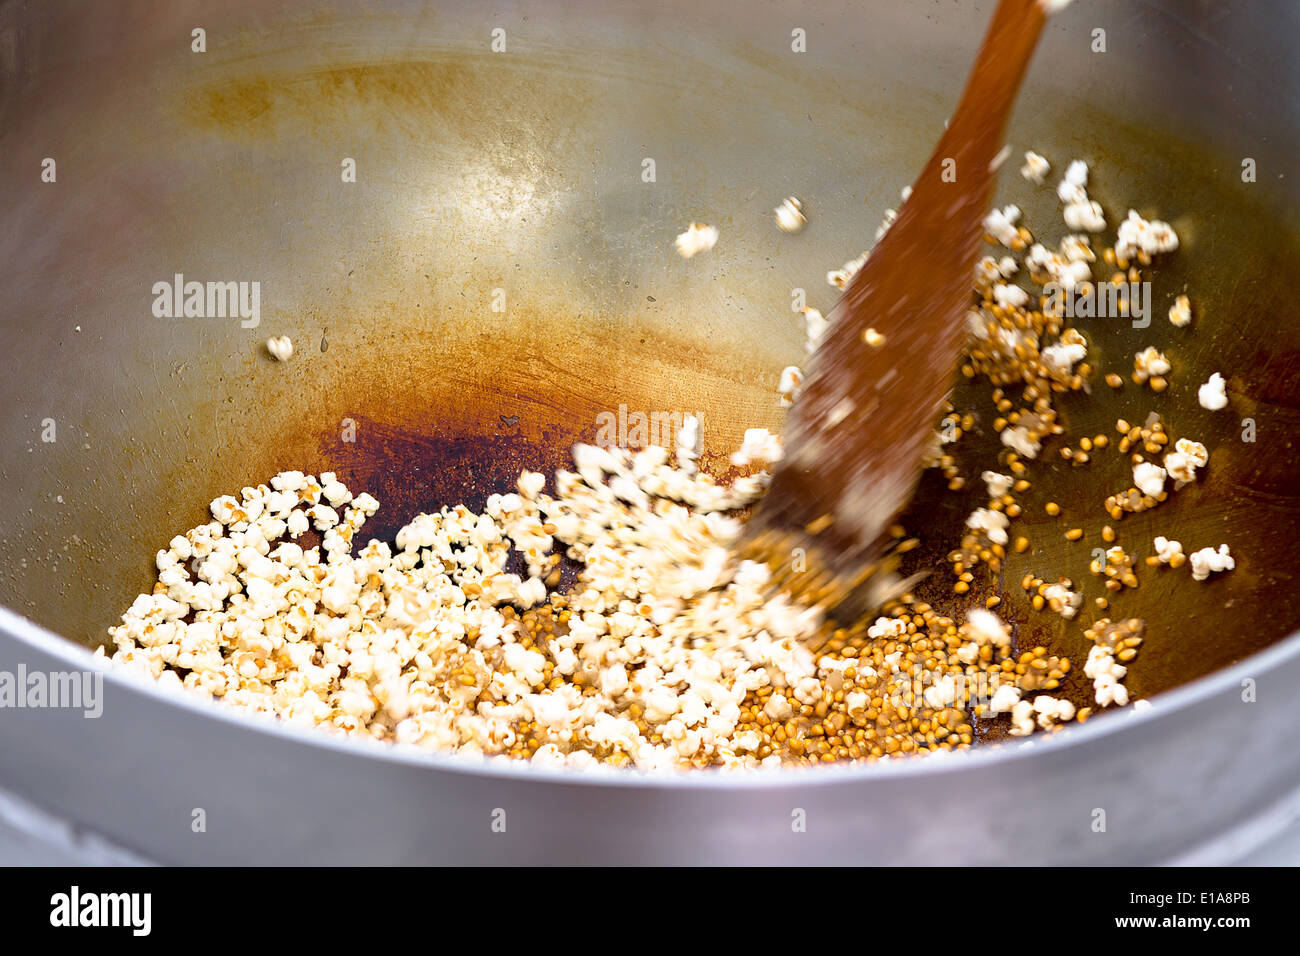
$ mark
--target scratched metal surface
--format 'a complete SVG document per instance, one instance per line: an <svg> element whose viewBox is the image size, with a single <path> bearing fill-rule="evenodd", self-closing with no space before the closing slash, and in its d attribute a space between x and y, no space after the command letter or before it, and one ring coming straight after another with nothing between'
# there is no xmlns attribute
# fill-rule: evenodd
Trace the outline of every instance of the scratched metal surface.
<svg viewBox="0 0 1300 956"><path fill-rule="evenodd" d="M899 4L767 4L738 18L720 3L611 7L397 3L376 5L124 4L108 19L65 5L0 5L1 254L8 267L0 317L12 363L3 380L0 601L72 640L93 645L150 577L151 554L173 534L202 520L207 500L287 468L330 469L383 502L373 533L383 538L420 508L483 498L526 467L553 469L606 409L701 412L713 466L749 426L780 424L772 390L780 369L802 357L802 332L789 306L795 286L825 310L834 299L822 276L862 249L941 131L989 4ZM1155 271L1155 320L1147 331L1112 322L1085 324L1101 373L1131 369L1131 354L1149 343L1168 350L1174 364L1168 393L1098 388L1061 403L1071 434L1112 433L1113 419L1159 411L1175 433L1201 439L1213 450L1206 479L1149 514L1123 520L1119 542L1142 557L1158 533L1196 547L1228 541L1238 569L1203 585L1173 571L1141 569L1141 588L1118 598L1113 613L1148 618L1150 637L1127 683L1137 697L1152 694L1237 660L1300 626L1297 484L1293 477L1300 371L1296 176L1281 176L1300 129L1293 70L1279 53L1244 54L1241 22L1202 2L1077 5L1049 28L1010 132L1015 146L1094 163L1092 190L1114 224L1130 205L1174 222L1185 248ZM1084 581L1089 598L1102 591L1086 571L1106 495L1128 485L1117 453L1071 469L1047 446L1022 523L1034 549L1010 560L997 588L1025 646L1041 642L1080 661L1088 606L1074 623L1027 612L1017 582L1026 571ZM159 320L150 315L151 285L175 274L262 282L262 325L246 330L233 320ZM925 540L915 566L936 568L979 494L945 492L927 478L909 524ZM1051 186L1035 192L1008 167L1002 197L1021 204L1036 235L1063 235ZM980 423L959 451L972 468L988 467L994 446L986 389L960 387L953 400ZM720 227L718 249L687 264L672 252L671 237L692 218ZM805 200L812 225L793 239L771 228L771 207L791 193ZM1230 409L1213 415L1196 407L1195 388L1214 370L1229 379ZM1198 307L1191 329L1173 330L1163 311L1185 289ZM294 338L294 360L275 365L260 346L271 333ZM921 589L958 614L941 572ZM1096 24L1108 29L1109 53L1090 54L1085 37ZM508 25L508 52L489 52L490 28ZM1243 186L1238 163L1255 156L1261 181ZM808 30L809 54L790 53L791 27ZM58 158L57 184L37 180L43 156ZM193 25L208 29L208 53L188 51ZM341 183L342 158L357 159L358 183ZM1241 418L1255 419L1258 442L1241 442ZM656 159L657 182L641 182L642 158ZM55 444L39 441L45 417L59 426ZM1076 522L1089 531L1080 545L1061 537ZM1039 507L1052 497L1066 509L1053 521ZM506 290L506 312L491 311L493 290ZM356 443L342 441L345 418L356 423Z"/></svg>

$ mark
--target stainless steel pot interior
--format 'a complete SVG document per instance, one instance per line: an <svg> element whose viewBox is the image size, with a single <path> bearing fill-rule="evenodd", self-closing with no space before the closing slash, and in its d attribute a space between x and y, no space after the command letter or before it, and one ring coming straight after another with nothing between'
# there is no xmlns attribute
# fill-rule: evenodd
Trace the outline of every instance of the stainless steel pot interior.
<svg viewBox="0 0 1300 956"><path fill-rule="evenodd" d="M149 580L152 554L169 536L202 520L208 500L288 468L331 470L383 502L374 533L383 538L419 509L483 498L526 467L553 469L608 409L700 413L711 464L719 469L745 427L780 425L773 390L778 371L803 354L792 290L825 309L834 300L823 274L859 252L933 144L958 91L991 3L783 3L737 13L727 4L372 4L120 4L110 8L11 2L0 5L0 212L7 287L0 315L14 361L0 388L5 406L0 601L53 632L91 646ZM1300 369L1297 323L1300 85L1289 51L1300 17L1288 3L1255 3L1247 14L1207 2L1078 2L1049 26L1009 136L1063 164L1084 157L1112 224L1131 206L1174 222L1184 247L1156 271L1152 326L1097 321L1085 327L1102 370L1127 372L1133 352L1151 343L1170 351L1173 383L1166 394L1099 388L1061 403L1071 433L1111 432L1115 417L1142 420L1151 409L1213 450L1207 479L1158 509L1123 521L1120 542L1143 555L1157 533L1195 547L1229 541L1238 569L1203 585L1172 573L1148 575L1114 610L1150 620L1149 640L1127 680L1136 697L1155 694L1245 658L1300 626L1293 582L1300 566L1294 461ZM1029 508L1030 550L994 582L1025 646L1040 643L1081 660L1081 625L1030 614L1017 582L1025 572L1087 580L1091 546L1065 544L1061 524ZM152 286L179 273L193 279L260 282L262 320L154 318ZM1072 469L1051 448L1034 473L1033 503L1054 498L1083 519L1127 483L1119 455ZM936 566L979 493L950 493L927 478L910 524L926 538L916 566ZM1008 165L1003 200L1020 203L1036 236L1064 234L1051 185L1033 191ZM986 388L958 387L953 401L978 419L962 459L984 468L996 446ZM692 218L720 227L715 252L685 263L672 250L671 237ZM771 228L771 207L791 193L807 203L811 227L793 239ZM1229 379L1230 409L1212 414L1196 406L1195 389L1214 370ZM1186 290L1197 306L1192 328L1175 331L1162 317L1173 297ZM296 343L292 362L270 362L260 343L282 333ZM960 611L941 573L921 587L939 605ZM56 160L57 181L41 181L45 158ZM206 52L191 51L193 29L205 30ZM807 53L791 50L794 30L806 32ZM1258 181L1242 182L1244 159L1254 160ZM343 182L344 161L355 160L356 182Z"/></svg>

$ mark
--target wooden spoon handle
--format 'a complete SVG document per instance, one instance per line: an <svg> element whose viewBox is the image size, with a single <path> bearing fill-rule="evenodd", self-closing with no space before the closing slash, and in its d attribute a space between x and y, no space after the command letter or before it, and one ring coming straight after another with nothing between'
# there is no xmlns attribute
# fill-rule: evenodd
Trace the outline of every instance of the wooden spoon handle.
<svg viewBox="0 0 1300 956"><path fill-rule="evenodd" d="M771 487L747 526L741 554L763 557L776 571L796 548L804 552L806 569L784 581L804 597L834 606L853 590L875 580L867 600L879 604L896 585L882 556L889 540L884 530L912 496L940 406L954 379L971 298L973 269L983 233L982 222L992 197L1003 132L1017 92L1046 18L1039 0L1001 0L956 111L889 232L883 236L834 309L785 430L786 455L775 470Z"/></svg>

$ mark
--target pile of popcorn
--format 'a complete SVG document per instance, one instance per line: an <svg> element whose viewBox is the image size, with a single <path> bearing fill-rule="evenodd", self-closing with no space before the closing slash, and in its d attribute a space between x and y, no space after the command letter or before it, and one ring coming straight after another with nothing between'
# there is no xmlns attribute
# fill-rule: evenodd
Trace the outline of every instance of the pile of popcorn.
<svg viewBox="0 0 1300 956"><path fill-rule="evenodd" d="M653 446L634 455L582 445L575 449L576 471L557 473L558 497L543 495L544 475L524 471L516 493L492 496L481 515L462 507L418 516L398 533L394 547L373 540L352 557L352 540L378 503L365 493L355 497L333 476L289 472L211 503L212 521L175 538L157 555L158 581L152 594L140 595L111 634L118 649L113 659L143 668L158 680L245 707L387 739L445 748L503 752L534 727L572 731L584 746L616 745L642 765L653 766L729 742L745 694L760 685L792 686L813 672L812 655L801 643L817 625L810 612L764 594L766 571L757 564L726 565L740 522L724 513L752 502L764 486L762 477L743 478L727 489L696 471L688 452L672 468L666 450ZM578 588L569 595L564 633L529 641L519 613L545 602L557 545L586 567ZM664 741L651 745L622 712L633 697ZM295 542L311 527L322 535L320 547L305 548ZM512 556L522 561L521 574L506 571Z"/></svg>
<svg viewBox="0 0 1300 956"><path fill-rule="evenodd" d="M578 766L602 763L650 770L708 766L743 767L862 759L971 745L972 717L1014 713L1011 734L1026 734L1076 716L1066 702L1023 694L1058 687L1069 665L1039 649L1013 657L1009 628L988 611L974 611L961 627L922 604L895 604L845 629L768 587L768 567L729 556L742 524L735 512L757 500L768 481L763 471L722 486L696 468L698 425L692 419L681 429L675 461L657 445L638 452L577 445L574 471L558 471L552 497L541 473L522 472L515 492L490 497L480 515L462 506L419 516L397 533L394 548L373 539L352 557L353 540L378 503L368 495L354 496L333 474L289 472L211 503L212 521L175 538L157 555L158 577L153 593L139 596L114 629L114 661L144 671L161 683L297 722L409 745ZM582 567L576 585L563 594L554 591L561 552ZM774 435L748 434L743 457L780 455ZM317 547L297 543L311 528L322 537Z"/></svg>

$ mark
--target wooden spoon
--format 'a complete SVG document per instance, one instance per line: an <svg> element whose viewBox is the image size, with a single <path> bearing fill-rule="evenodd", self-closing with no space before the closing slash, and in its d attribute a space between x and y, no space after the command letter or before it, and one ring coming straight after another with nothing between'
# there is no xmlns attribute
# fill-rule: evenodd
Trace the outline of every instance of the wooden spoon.
<svg viewBox="0 0 1300 956"><path fill-rule="evenodd" d="M835 307L785 428L785 454L774 470L771 486L747 525L737 553L767 562L777 583L805 600L833 610L851 598L857 614L872 610L902 590L888 527L912 496L944 400L952 387L972 300L973 272L983 234L982 221L991 203L1005 124L1046 18L1047 0L1000 0L956 112L892 225L870 254Z"/></svg>

